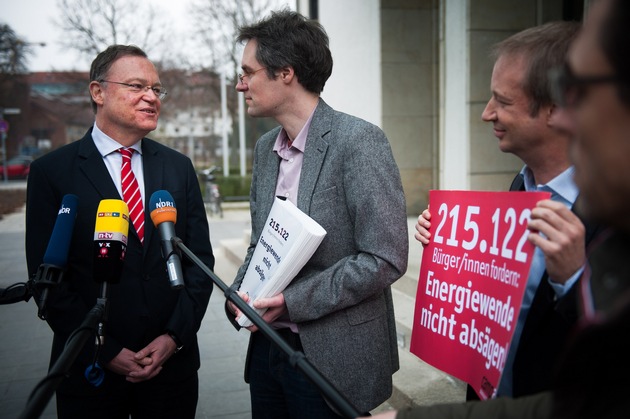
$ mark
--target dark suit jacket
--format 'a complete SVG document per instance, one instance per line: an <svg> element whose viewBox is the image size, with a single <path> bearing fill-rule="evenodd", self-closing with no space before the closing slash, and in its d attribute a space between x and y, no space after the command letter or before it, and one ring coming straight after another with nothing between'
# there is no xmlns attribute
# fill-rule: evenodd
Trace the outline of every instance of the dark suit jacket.
<svg viewBox="0 0 630 419"><path fill-rule="evenodd" d="M314 255L283 293L291 321L298 324L301 342L307 359L345 395L360 412L370 411L392 394L392 374L399 368L394 315L390 285L405 273L408 259L408 242L405 200L398 169L386 137L378 127L359 119L336 111L320 100L311 122L305 149L297 199L298 207L323 226L328 233ZM233 286L239 287L274 200L280 159L272 150L280 127L262 136L256 144L251 192L252 236L247 255Z"/></svg>
<svg viewBox="0 0 630 419"><path fill-rule="evenodd" d="M580 289L583 299L592 303L596 313L596 317L583 319L579 324L579 328L570 341L566 352L562 354L562 365L555 383L555 394L556 402L554 418L597 418L614 419L630 416L630 400L628 396L630 389L630 363L628 359L630 348L630 266L627 259L630 254L630 234L626 231L609 230L598 236L589 253L589 266L585 272Z"/></svg>
<svg viewBox="0 0 630 419"><path fill-rule="evenodd" d="M90 129L81 140L67 145L36 160L32 164L28 182L26 218L26 251L29 274L33 275L42 261L62 199L67 194L78 195L78 210L65 279L60 285L51 289L48 301L48 322L54 332L51 363L58 358L70 333L78 327L101 293L101 286L92 279L94 229L98 205L102 199L121 199L100 154L94 144ZM172 290L161 253L158 233L146 211L145 216L145 246L141 245L137 234L130 223L128 246L121 278L112 278L109 288L108 315L105 324L105 343L99 357L101 365L106 365L124 347L136 352L169 329L184 343L184 349L170 358L155 380L176 380L188 376L196 371L200 364L196 335L206 309L212 289L212 283L201 270L184 259L182 263L186 287L181 290ZM146 208L151 194L157 190L166 190L174 197L177 210L176 235L212 269L215 264L210 242L207 219L196 175L189 158L145 137L142 142ZM64 381L63 386L70 391L82 391L88 388L82 373L92 361L95 345L90 341L83 350L74 366L70 379Z"/></svg>
<svg viewBox="0 0 630 419"><path fill-rule="evenodd" d="M566 295L560 299L556 299L555 293L548 281L548 274L545 269L522 331L513 366L513 396L518 397L532 394L550 389L560 356L570 333L573 329L580 314L577 307L577 285L573 286ZM585 246L588 247L591 242L602 230L600 226L585 219L576 212L585 226ZM522 175L518 175L509 190L524 190ZM575 213L575 204L573 209Z"/></svg>
<svg viewBox="0 0 630 419"><path fill-rule="evenodd" d="M577 305L575 284L562 299L557 299L554 290L549 284L547 271L545 269L535 295L522 331L513 366L513 397L519 397L532 394L550 389L561 352L566 345L566 341L579 316ZM586 227L585 242L586 247L601 230L599 226L584 219L576 213ZM510 188L511 191L524 191L523 177L519 174L515 178Z"/></svg>

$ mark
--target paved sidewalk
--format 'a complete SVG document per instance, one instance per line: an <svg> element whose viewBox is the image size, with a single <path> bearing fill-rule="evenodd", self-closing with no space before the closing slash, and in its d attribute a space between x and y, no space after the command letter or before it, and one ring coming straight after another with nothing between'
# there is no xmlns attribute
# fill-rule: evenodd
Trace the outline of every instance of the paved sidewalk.
<svg viewBox="0 0 630 419"><path fill-rule="evenodd" d="M226 319L223 310L225 298L216 285L198 335L203 363L199 372L200 386L197 418L243 419L251 417L248 386L243 382L243 370L249 331L236 332ZM52 333L46 323L37 318L37 307L32 299L28 303L22 302L9 305L0 305L0 419L18 417L23 410L30 394L40 380L46 375L52 338ZM391 405L403 406L463 400L463 387L444 374L423 363L405 350L400 350L401 370L394 375L395 390L391 399L372 412L391 409ZM245 235L249 228L249 212L246 206L225 204L225 218L209 218L211 238L216 260L215 273L229 285L232 281L246 249ZM0 289L18 282L26 282L27 276L24 249L24 209L6 216L0 221ZM408 218L410 250L408 273L397 286L409 288L407 295L397 289L395 303L398 322L410 321L413 311L413 300L420 263L421 247L413 238L415 218ZM47 419L56 418L54 396L41 417ZM235 250L226 245L230 240L238 243Z"/></svg>

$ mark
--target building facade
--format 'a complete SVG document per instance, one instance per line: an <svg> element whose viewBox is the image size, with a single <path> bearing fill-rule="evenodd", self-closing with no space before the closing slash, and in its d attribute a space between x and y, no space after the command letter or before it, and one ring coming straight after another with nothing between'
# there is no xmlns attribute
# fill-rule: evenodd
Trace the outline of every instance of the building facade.
<svg viewBox="0 0 630 419"><path fill-rule="evenodd" d="M523 29L554 20L581 20L586 0L297 0L297 11L320 21L329 34L334 63L333 73L321 97L337 109L363 118L381 127L389 138L402 176L409 214L417 214L427 207L429 189L506 190L522 163L514 156L500 152L490 124L481 121L481 114L490 96L490 80L493 63L489 56L491 45Z"/></svg>

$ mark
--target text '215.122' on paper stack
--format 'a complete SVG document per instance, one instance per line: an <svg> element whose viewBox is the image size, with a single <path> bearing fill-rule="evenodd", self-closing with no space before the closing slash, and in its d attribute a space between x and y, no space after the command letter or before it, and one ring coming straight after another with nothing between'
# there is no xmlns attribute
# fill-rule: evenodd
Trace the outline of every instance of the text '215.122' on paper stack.
<svg viewBox="0 0 630 419"><path fill-rule="evenodd" d="M250 307L257 298L271 297L281 293L299 272L316 250L326 235L326 231L314 220L300 210L290 201L276 198L252 256L239 291L249 294L250 300ZM247 327L253 324L244 314L238 320L239 325ZM261 316L267 309L255 309Z"/></svg>

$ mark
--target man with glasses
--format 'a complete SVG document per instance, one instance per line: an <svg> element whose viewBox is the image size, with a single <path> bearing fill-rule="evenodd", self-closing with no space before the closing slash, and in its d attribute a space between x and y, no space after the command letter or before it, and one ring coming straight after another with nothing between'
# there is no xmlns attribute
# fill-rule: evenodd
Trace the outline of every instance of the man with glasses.
<svg viewBox="0 0 630 419"><path fill-rule="evenodd" d="M529 239L536 247L521 308L506 362L496 395L520 397L550 388L554 369L566 339L578 316L575 303L576 282L581 274L585 258L585 248L597 233L597 228L589 223L585 226L578 216L571 211L578 197L578 189L573 180L573 169L569 157L569 136L556 128L557 106L551 98L548 71L563 63L570 44L579 31L578 22L553 22L522 31L498 43L493 50L495 62L491 80L492 95L482 114L482 120L492 123L500 150L517 156L526 164L510 186L511 191L547 191L552 193L551 200L541 201L533 211ZM425 244L430 240L430 213L427 209L418 218L416 238ZM479 398L469 386L467 399Z"/></svg>
<svg viewBox="0 0 630 419"><path fill-rule="evenodd" d="M558 417L605 418L620 418L629 416L630 369L630 265L627 260L630 253L630 54L630 3L626 0L597 0L593 5L587 16L583 29L569 51L567 63L556 75L557 102L564 105L558 119L558 126L572 138L570 152L576 168L575 179L584 198L582 209L586 215L610 227L589 253L588 264L580 285L581 297L580 303L584 316L579 334L564 359L564 366L557 382L556 396Z"/></svg>
<svg viewBox="0 0 630 419"><path fill-rule="evenodd" d="M255 147L251 196L252 236L247 255L233 285L238 290L275 198L283 195L327 230L327 235L311 259L280 295L255 301L253 307L270 309L263 316L295 350L303 351L309 361L361 412L368 412L390 397L392 390L392 374L399 368L392 298L390 285L405 273L408 256L408 243L405 201L398 169L387 139L379 128L365 121L333 110L319 97L332 70L332 59L325 30L317 23L294 12L281 11L254 25L241 28L238 41L246 42L241 63L242 70L236 89L244 95L250 117L273 117L280 126L261 137ZM340 418L308 378L292 366L289 359L254 327L250 327L251 334L245 374L250 385L253 418ZM231 319L242 314L230 303Z"/></svg>
<svg viewBox="0 0 630 419"><path fill-rule="evenodd" d="M81 351L68 376L57 389L58 418L194 418L198 395L199 350L196 337L212 291L212 284L200 269L182 259L185 289L172 290L160 246L160 235L149 218L147 208L150 195L163 189L173 196L177 210L176 234L211 269L214 265L205 210L194 168L187 157L145 137L156 128L162 101L166 94L155 67L142 50L134 46L113 45L99 54L91 64L89 89L96 122L82 139L52 152L33 162L28 182L26 221L26 251L29 274L33 275L42 261L62 199L67 193L78 196L77 217L72 238L65 281L50 289L46 319L54 333L51 364L58 359L70 334L78 328L101 294L101 284L94 281L94 233L98 207L102 199L124 199L130 207L130 223L123 269L119 278L112 272L104 329L104 342L97 347L90 341ZM100 278L108 273L99 272Z"/></svg>

